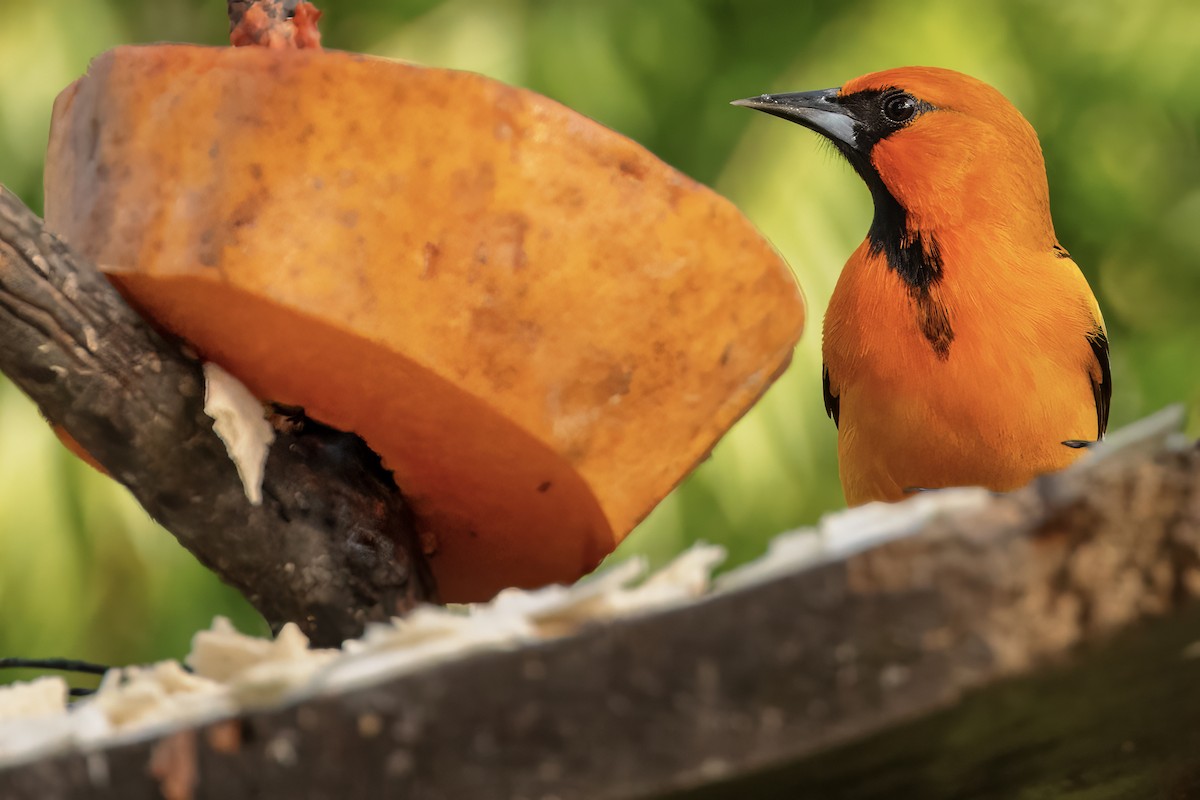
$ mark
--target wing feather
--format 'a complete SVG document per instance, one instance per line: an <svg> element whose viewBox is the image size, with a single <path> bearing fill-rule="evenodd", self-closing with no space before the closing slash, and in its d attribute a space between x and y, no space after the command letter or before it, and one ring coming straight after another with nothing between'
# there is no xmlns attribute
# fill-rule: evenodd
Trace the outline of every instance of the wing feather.
<svg viewBox="0 0 1200 800"><path fill-rule="evenodd" d="M824 403L827 414L835 423L835 427L839 426L840 408L840 398L832 392L829 372L827 367L823 365L822 372L822 376Z"/></svg>
<svg viewBox="0 0 1200 800"><path fill-rule="evenodd" d="M1103 438L1108 424L1112 385L1109 355L1109 345L1105 329L1099 323L1096 328L1088 334L1088 340L1096 359L1098 368L1098 375L1093 373L1091 380L1097 415L1098 430L1097 439Z"/></svg>

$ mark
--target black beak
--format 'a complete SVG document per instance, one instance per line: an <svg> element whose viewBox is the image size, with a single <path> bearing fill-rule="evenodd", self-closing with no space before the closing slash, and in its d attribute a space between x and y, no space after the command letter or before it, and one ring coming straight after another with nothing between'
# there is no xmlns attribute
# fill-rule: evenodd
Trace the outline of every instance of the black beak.
<svg viewBox="0 0 1200 800"><path fill-rule="evenodd" d="M755 109L799 124L829 138L841 147L854 151L857 147L856 134L857 122L848 109L838 101L840 87L823 90L767 95L732 101L732 105Z"/></svg>

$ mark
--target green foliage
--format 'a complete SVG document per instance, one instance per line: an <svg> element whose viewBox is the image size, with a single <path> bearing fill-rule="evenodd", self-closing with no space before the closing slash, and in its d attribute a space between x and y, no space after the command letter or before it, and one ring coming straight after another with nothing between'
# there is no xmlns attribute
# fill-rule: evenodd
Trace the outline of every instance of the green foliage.
<svg viewBox="0 0 1200 800"><path fill-rule="evenodd" d="M870 70L919 62L967 71L1000 87L1035 124L1045 148L1058 233L1097 289L1113 341L1114 427L1175 401L1200 406L1200 90L1193 78L1200 70L1200 8L1167 0L1040 3L1030 0L798 3L781 0L606 0L326 0L323 29L327 46L479 71L547 94L640 141L661 158L732 198L791 262L809 300L811 320L791 369L702 465L621 547L616 558L642 552L658 563L698 538L727 545L738 562L759 554L773 533L809 522L842 502L836 476L835 430L823 413L819 380L819 320L842 263L864 234L871 215L869 197L852 173L810 133L726 103L759 92L828 87ZM124 492L67 456L23 396L3 385L0 396L0 653L83 657L121 663L180 654L189 633L218 613L231 614L245 627L257 624L245 605L144 517ZM227 33L222 4L197 0L0 0L0 181L37 209L50 109L56 92L85 70L89 57L120 43L174 40L219 44Z"/></svg>

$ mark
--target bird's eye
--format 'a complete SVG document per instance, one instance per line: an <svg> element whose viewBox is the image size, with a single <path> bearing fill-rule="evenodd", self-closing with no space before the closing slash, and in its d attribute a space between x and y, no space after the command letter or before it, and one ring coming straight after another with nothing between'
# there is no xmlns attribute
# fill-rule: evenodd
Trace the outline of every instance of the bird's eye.
<svg viewBox="0 0 1200 800"><path fill-rule="evenodd" d="M903 93L897 93L888 96L883 100L882 110L885 117L891 122L897 124L903 124L912 119L916 112L917 108L916 100L910 95Z"/></svg>

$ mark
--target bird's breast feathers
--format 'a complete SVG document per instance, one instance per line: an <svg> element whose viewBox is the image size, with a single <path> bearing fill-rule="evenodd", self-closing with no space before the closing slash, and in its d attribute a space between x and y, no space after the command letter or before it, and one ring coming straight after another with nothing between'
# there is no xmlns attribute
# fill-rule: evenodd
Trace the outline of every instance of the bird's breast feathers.
<svg viewBox="0 0 1200 800"><path fill-rule="evenodd" d="M848 500L855 503L856 482L865 496L897 499L910 489L976 483L998 489L1015 488L1036 474L1065 466L1080 453L1061 443L1072 440L1090 441L1098 438L1099 368L1094 336L1101 328L1089 288L1073 262L1053 252L1020 254L1000 249L959 253L952 239L941 245L942 269L939 279L915 291L865 241L843 270L826 316L824 351L828 390L838 406L840 463Z"/></svg>

